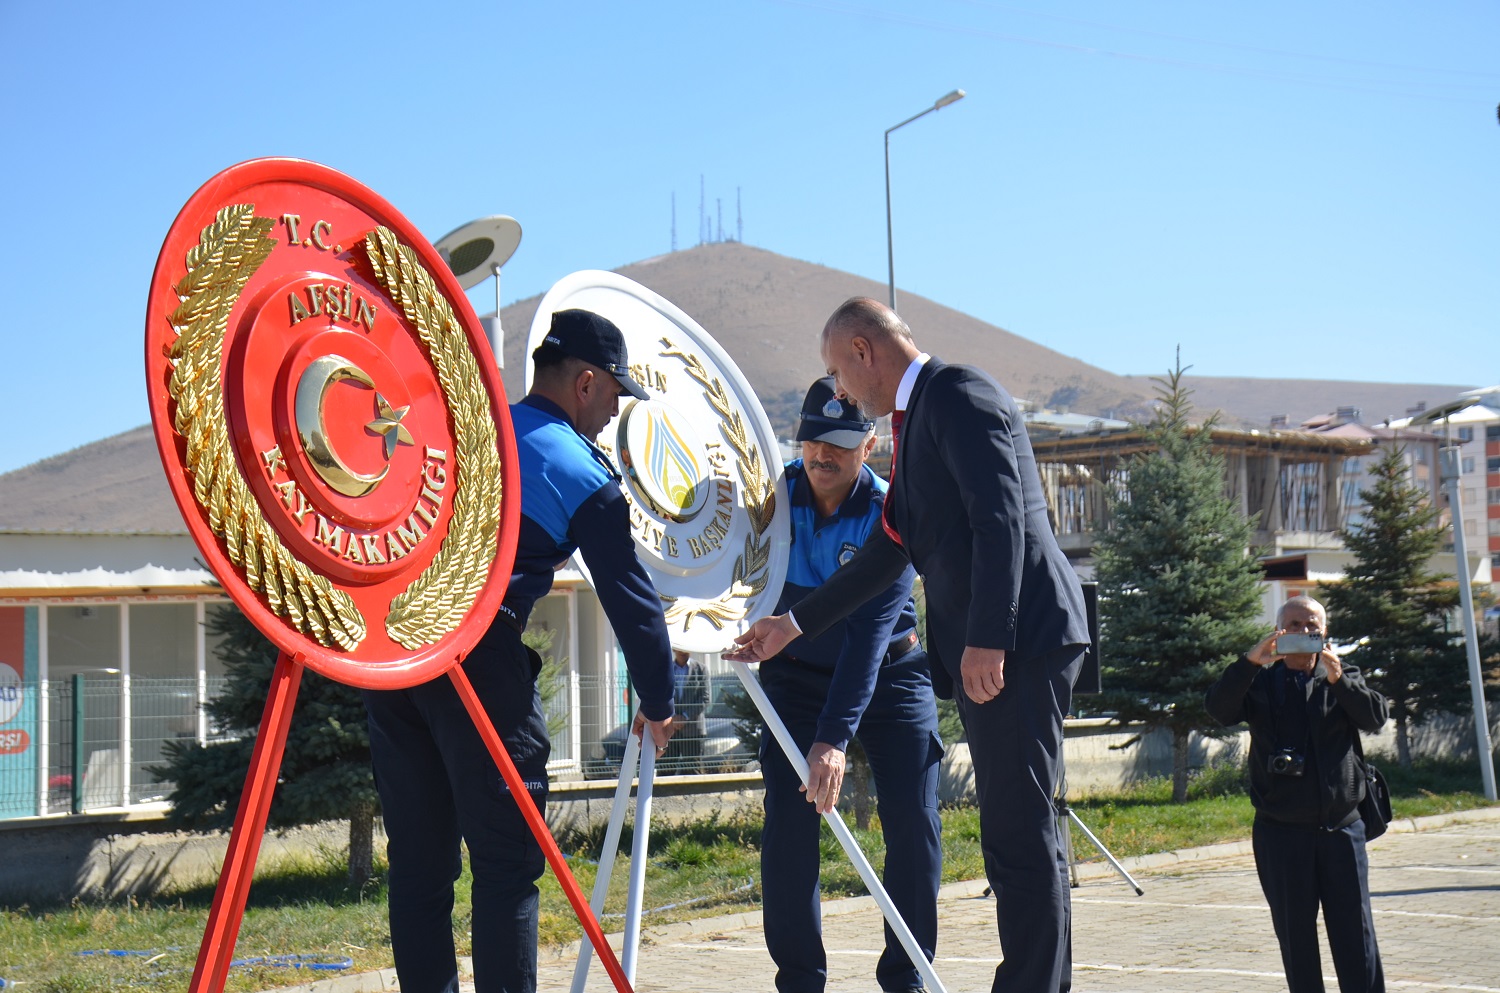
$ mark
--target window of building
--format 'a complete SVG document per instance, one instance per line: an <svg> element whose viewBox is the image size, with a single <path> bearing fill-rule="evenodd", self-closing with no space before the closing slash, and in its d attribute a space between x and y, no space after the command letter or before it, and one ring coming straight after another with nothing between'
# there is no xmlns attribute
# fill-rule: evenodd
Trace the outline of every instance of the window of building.
<svg viewBox="0 0 1500 993"><path fill-rule="evenodd" d="M1488 521L1488 530L1490 535L1500 535L1500 518L1490 518Z"/></svg>
<svg viewBox="0 0 1500 993"><path fill-rule="evenodd" d="M1356 457L1345 458L1343 470L1346 474L1358 474L1361 470L1361 460Z"/></svg>
<svg viewBox="0 0 1500 993"><path fill-rule="evenodd" d="M1491 457L1487 459L1487 472L1492 473L1500 472L1500 457Z"/></svg>
<svg viewBox="0 0 1500 993"><path fill-rule="evenodd" d="M1488 490L1488 503L1492 505L1500 505L1500 487L1490 487Z"/></svg>
<svg viewBox="0 0 1500 993"><path fill-rule="evenodd" d="M1474 431L1471 425L1457 428L1457 437L1459 442L1464 443L1472 441L1474 436Z"/></svg>
<svg viewBox="0 0 1500 993"><path fill-rule="evenodd" d="M1477 537L1477 522L1471 518L1464 521L1464 532L1466 536L1473 537Z"/></svg>
<svg viewBox="0 0 1500 993"><path fill-rule="evenodd" d="M1466 474L1472 474L1475 470L1476 461L1474 457L1470 456L1462 459L1461 473Z"/></svg>
<svg viewBox="0 0 1500 993"><path fill-rule="evenodd" d="M1492 424L1486 426L1486 438L1492 440L1500 440L1500 424Z"/></svg>

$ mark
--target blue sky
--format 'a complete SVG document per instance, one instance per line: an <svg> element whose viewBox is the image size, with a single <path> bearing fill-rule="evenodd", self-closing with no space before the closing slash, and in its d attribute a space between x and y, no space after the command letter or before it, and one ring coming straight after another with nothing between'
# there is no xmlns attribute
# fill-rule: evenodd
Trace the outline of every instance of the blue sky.
<svg viewBox="0 0 1500 993"><path fill-rule="evenodd" d="M1493 2L1188 2L795 0L653 3L76 4L0 2L0 125L6 138L0 171L9 236L0 241L9 426L0 443L0 472L146 422L141 343L149 274L175 213L200 184L229 164L263 155L299 155L345 171L387 197L432 239L474 216L509 212L524 224L524 242L504 273L505 302L540 292L574 269L615 267L670 251L674 192L678 248L696 245L701 175L715 232L736 233L738 194L746 243L884 281L886 261L882 132L958 86L968 98L892 135L897 284L1116 373L1160 373L1180 343L1184 361L1203 374L1489 384L1500 380L1496 345L1500 218L1500 6ZM473 291L481 311L494 300L489 282Z"/></svg>

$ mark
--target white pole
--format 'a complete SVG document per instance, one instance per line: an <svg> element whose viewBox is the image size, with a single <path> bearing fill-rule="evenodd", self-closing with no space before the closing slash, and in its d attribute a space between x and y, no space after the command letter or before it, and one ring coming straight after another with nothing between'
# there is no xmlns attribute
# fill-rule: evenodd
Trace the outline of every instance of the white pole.
<svg viewBox="0 0 1500 993"><path fill-rule="evenodd" d="M207 745L208 721L206 710L207 698L206 667L206 606L204 601L199 600L194 603L195 617L195 659L196 699L197 703L195 724L197 741L200 746Z"/></svg>
<svg viewBox="0 0 1500 993"><path fill-rule="evenodd" d="M622 968L631 986L635 985L638 956L650 820L650 812L656 750L654 743L647 745L644 740L650 728L643 728L639 759L639 777L637 791L636 812L622 957Z"/></svg>
<svg viewBox="0 0 1500 993"><path fill-rule="evenodd" d="M1441 473L1449 497L1462 619L1468 660L1477 749L1485 795L1491 803L1498 799L1479 651L1462 513L1459 462L1460 449L1456 446L1445 446L1441 451Z"/></svg>
<svg viewBox="0 0 1500 993"><path fill-rule="evenodd" d="M503 370L504 366L503 347L503 331L501 323L501 265L497 264L492 267L495 286L495 314L492 335L492 344L498 368Z"/></svg>
<svg viewBox="0 0 1500 993"><path fill-rule="evenodd" d="M130 806L133 757L133 743L132 726L133 722L131 658L130 647L130 618L128 602L121 602L119 606L121 651L120 658L121 680L120 725L121 787L121 806Z"/></svg>
<svg viewBox="0 0 1500 993"><path fill-rule="evenodd" d="M619 847L620 838L632 788L633 773L638 764L641 739L627 733L619 779L601 852L591 903L592 911L597 919L602 915ZM582 939L570 993L583 993L594 951L586 934Z"/></svg>
<svg viewBox="0 0 1500 993"><path fill-rule="evenodd" d="M948 993L918 944L837 810L833 810L823 815L880 908L887 922L921 975L931 993ZM746 663L726 659L730 663L773 735L804 784L808 781L810 770L805 759L756 678ZM900 857L899 853L888 853L887 857Z"/></svg>
<svg viewBox="0 0 1500 993"><path fill-rule="evenodd" d="M39 798L38 813L49 814L52 731L50 721L50 699L48 607L45 603L36 606L38 627L38 702L37 715L38 754L38 784Z"/></svg>

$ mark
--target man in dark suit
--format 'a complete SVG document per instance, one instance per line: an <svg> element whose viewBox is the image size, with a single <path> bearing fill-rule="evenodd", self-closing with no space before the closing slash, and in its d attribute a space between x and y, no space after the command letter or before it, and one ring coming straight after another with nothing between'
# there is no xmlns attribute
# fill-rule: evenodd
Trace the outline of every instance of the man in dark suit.
<svg viewBox="0 0 1500 993"><path fill-rule="evenodd" d="M1016 402L986 373L971 367L944 364L919 351L906 324L890 309L869 298L853 298L837 309L822 331L822 356L840 391L871 417L892 413L895 451L883 525L837 573L788 613L759 620L738 641L742 658L771 658L799 633L818 635L893 582L909 562L922 576L927 599L927 633L936 690L957 700L970 748L981 815L981 846L995 899L1003 962L996 969L993 990L1013 993L1071 989L1070 906L1066 859L1053 801L1062 747L1062 722L1088 639L1080 583L1055 540L1028 436Z"/></svg>

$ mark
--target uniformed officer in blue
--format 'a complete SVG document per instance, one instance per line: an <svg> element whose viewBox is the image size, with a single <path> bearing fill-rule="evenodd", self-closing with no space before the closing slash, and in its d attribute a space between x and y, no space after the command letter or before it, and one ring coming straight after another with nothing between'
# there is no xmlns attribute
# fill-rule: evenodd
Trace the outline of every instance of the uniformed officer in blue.
<svg viewBox="0 0 1500 993"><path fill-rule="evenodd" d="M673 730L672 655L660 600L636 554L619 479L592 440L617 412L621 393L645 399L647 393L630 377L624 339L618 328L600 315L576 309L556 313L544 342L534 351L535 377L529 395L511 407L521 478L521 525L513 575L496 621L464 662L465 670L538 807L545 810L550 745L536 680L542 661L520 638L534 603L549 591L554 573L576 549L582 552L627 663L650 734L661 755ZM390 926L399 984L403 993L441 993L458 990L452 918L453 884L460 872L460 837L468 847L473 880L472 952L477 993L529 993L536 988L538 893L535 883L544 870L544 856L447 677L403 691L365 692L375 771L388 838Z"/></svg>
<svg viewBox="0 0 1500 993"><path fill-rule="evenodd" d="M941 852L937 796L938 767L943 751L937 732L937 714L926 655L919 643L911 591L915 573L910 567L899 580L818 638L799 637L760 667L760 678L770 699L808 760L811 774L806 788L767 730L761 733L766 816L761 859L766 943L776 966L779 993L823 993L828 975L820 925L819 858L820 814L832 810L840 794L849 740L857 736L873 770L887 854L883 884L929 961L935 952ZM824 582L879 527L886 484L863 464L874 444L874 424L835 395L832 376L813 383L804 400L797 435L804 457L785 466L792 518L792 547L785 585L776 613L783 613ZM875 977L883 991L920 990L921 977L888 925Z"/></svg>

